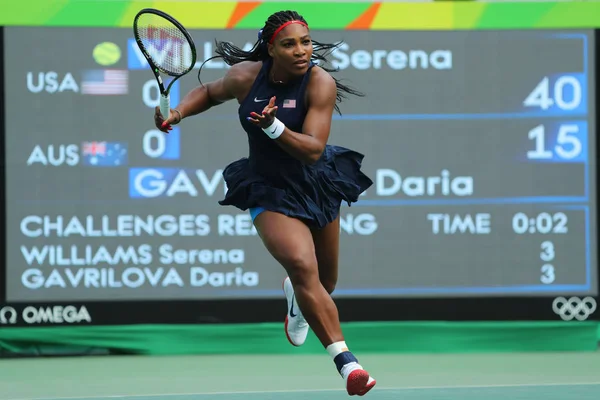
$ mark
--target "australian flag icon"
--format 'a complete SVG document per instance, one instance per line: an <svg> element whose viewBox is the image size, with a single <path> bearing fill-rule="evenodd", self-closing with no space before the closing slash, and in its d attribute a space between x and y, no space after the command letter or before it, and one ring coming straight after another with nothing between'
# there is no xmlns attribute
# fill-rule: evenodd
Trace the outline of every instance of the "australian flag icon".
<svg viewBox="0 0 600 400"><path fill-rule="evenodd" d="M123 142L101 142L94 141L90 142L83 142L82 147L83 165L94 167L117 167L127 165L128 159L128 150L127 143Z"/></svg>

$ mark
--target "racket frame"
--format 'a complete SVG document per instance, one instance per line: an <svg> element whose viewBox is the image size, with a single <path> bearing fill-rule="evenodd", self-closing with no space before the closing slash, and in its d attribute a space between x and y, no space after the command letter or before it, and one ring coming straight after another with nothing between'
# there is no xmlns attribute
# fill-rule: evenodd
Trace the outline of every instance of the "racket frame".
<svg viewBox="0 0 600 400"><path fill-rule="evenodd" d="M134 18L133 27L134 38L141 52L147 61L153 73L158 84L160 95L160 109L164 119L168 118L170 111L170 90L174 82L191 71L195 67L197 55L195 44L190 34L179 21L170 15L162 11L152 8L144 8L138 12ZM178 74L172 74L167 71L164 71L166 75L173 77L166 89L164 83L160 74L161 70L156 66L144 45L138 33L138 22L140 17L145 14L153 14L163 18L175 26L184 36L190 45L192 56L192 61L190 67L182 73Z"/></svg>

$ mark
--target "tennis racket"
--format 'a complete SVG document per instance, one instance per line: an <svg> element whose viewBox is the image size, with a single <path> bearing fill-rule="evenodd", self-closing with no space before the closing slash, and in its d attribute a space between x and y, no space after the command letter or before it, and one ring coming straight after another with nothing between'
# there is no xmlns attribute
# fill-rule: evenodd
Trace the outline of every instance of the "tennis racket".
<svg viewBox="0 0 600 400"><path fill-rule="evenodd" d="M170 109L170 90L175 81L192 70L196 62L196 49L192 38L184 27L173 17L159 10L146 8L138 12L133 23L134 37L139 48L148 62L157 81L160 93L160 111L165 120L169 117ZM166 88L160 73L173 77Z"/></svg>

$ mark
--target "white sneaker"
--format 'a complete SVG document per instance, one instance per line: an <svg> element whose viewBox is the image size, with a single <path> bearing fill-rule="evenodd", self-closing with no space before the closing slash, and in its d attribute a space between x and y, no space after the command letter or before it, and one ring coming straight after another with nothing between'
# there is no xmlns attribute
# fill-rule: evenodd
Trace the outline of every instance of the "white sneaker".
<svg viewBox="0 0 600 400"><path fill-rule="evenodd" d="M355 395L362 396L371 390L376 384L376 380L371 377L368 372L362 369L358 369L351 372L346 378L346 385L347 393L351 396Z"/></svg>
<svg viewBox="0 0 600 400"><path fill-rule="evenodd" d="M294 290L289 277L286 277L283 283L283 288L287 301L288 308L284 327L287 339L293 346L300 346L305 342L308 332L309 326L302 314L302 313L295 299Z"/></svg>
<svg viewBox="0 0 600 400"><path fill-rule="evenodd" d="M357 363L351 363L344 366L340 372L346 383L347 393L351 396L357 395L362 396L371 390L376 384L376 380L370 376L368 372L363 369L362 366Z"/></svg>

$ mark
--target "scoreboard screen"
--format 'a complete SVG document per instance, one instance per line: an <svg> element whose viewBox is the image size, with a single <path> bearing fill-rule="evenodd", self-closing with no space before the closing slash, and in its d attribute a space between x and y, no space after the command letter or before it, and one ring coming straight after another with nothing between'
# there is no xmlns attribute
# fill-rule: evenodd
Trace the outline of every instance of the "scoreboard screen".
<svg viewBox="0 0 600 400"><path fill-rule="evenodd" d="M344 42L329 58L337 77L367 95L363 98L349 98L340 104L342 115L335 115L329 142L365 153L364 171L375 183L350 207L341 208L340 277L335 297L456 297L597 295L595 59L593 31L509 31L437 32L313 31L313 38L322 42ZM229 163L247 155L247 139L239 124L235 101L183 121L168 136L153 128L153 114L159 98L156 82L134 42L130 29L7 27L4 36L4 52L21 56L5 58L7 252L6 257L6 300L14 302L41 301L105 301L281 298L282 269L265 250L247 212L218 205L226 190L221 173ZM249 30L192 30L200 63L214 55L214 39L227 40L246 48L254 43L257 32ZM172 107L198 83L197 68L173 86ZM206 63L199 78L206 82L222 77L228 67L217 58Z"/></svg>

